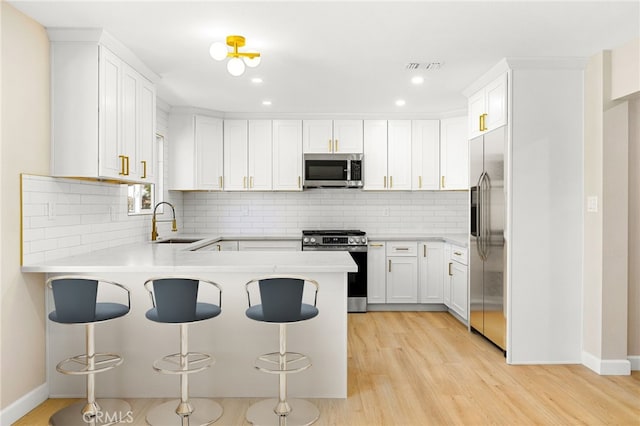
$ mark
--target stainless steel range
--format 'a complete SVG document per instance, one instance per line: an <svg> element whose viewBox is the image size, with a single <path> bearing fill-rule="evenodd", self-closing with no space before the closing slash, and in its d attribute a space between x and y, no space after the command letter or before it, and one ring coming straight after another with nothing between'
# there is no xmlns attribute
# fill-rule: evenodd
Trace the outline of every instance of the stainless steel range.
<svg viewBox="0 0 640 426"><path fill-rule="evenodd" d="M302 251L348 251L357 265L358 272L348 274L348 312L367 312L367 238L365 232L358 230L303 230L302 247Z"/></svg>

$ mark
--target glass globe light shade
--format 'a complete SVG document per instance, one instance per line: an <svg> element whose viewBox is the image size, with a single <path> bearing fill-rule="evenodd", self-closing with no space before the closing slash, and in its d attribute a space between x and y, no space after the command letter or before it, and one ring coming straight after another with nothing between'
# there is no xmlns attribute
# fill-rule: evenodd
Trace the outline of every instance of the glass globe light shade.
<svg viewBox="0 0 640 426"><path fill-rule="evenodd" d="M233 76L239 76L243 74L245 70L245 66L243 62L240 58L234 57L229 60L227 65L227 69L229 73Z"/></svg>
<svg viewBox="0 0 640 426"><path fill-rule="evenodd" d="M223 60L227 57L228 51L227 47L224 43L220 42L216 42L211 45L209 53L212 58L219 61Z"/></svg>
<svg viewBox="0 0 640 426"><path fill-rule="evenodd" d="M256 56L258 57L251 58L247 57L243 57L244 62L247 66L252 68L256 67L260 64L261 60L261 56ZM252 51L247 52L250 53L256 53L258 52Z"/></svg>

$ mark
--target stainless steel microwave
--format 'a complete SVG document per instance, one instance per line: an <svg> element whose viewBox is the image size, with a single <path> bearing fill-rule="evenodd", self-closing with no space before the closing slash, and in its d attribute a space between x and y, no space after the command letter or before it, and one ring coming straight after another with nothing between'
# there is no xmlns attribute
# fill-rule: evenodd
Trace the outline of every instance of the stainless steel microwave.
<svg viewBox="0 0 640 426"><path fill-rule="evenodd" d="M330 187L359 188L363 186L363 154L304 154L304 188Z"/></svg>

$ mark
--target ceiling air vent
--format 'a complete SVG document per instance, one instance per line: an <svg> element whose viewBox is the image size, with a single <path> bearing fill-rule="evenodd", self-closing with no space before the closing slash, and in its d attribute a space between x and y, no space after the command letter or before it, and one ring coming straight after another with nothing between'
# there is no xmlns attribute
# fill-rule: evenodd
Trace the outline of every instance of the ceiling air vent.
<svg viewBox="0 0 640 426"><path fill-rule="evenodd" d="M419 63L415 62L411 62L406 65L406 69L409 70L436 70L440 69L443 64L443 63L439 62Z"/></svg>

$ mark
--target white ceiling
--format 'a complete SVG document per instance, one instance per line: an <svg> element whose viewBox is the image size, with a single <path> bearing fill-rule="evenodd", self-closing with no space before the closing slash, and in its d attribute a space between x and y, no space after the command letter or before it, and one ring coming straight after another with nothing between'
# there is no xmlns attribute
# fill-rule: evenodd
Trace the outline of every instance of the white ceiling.
<svg viewBox="0 0 640 426"><path fill-rule="evenodd" d="M157 95L171 105L199 107L222 112L275 113L415 114L436 115L466 108L466 100L461 93L463 89L504 57L588 57L602 50L614 48L640 35L640 1L543 2L375 1L292 1L288 2L206 1L126 1L116 2L7 0L13 5L46 27L101 27L127 46L150 68L161 76ZM247 46L262 52L262 63L239 78L228 75L225 63L215 61L208 56L209 45L231 34L241 34L247 38ZM410 71L404 68L408 62L443 62L442 69L434 71ZM411 85L410 77L422 74L426 80L422 86ZM397 107L394 101L401 98L407 101L405 107ZM251 82L251 77L261 77L264 82L258 85ZM274 103L268 107L261 105L266 98Z"/></svg>

